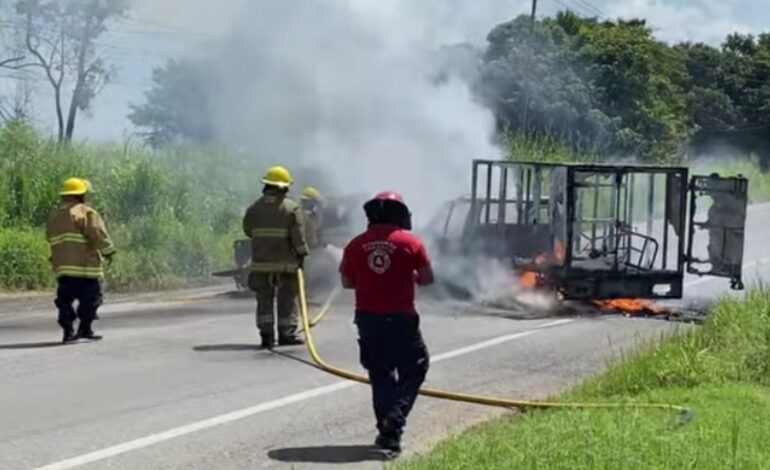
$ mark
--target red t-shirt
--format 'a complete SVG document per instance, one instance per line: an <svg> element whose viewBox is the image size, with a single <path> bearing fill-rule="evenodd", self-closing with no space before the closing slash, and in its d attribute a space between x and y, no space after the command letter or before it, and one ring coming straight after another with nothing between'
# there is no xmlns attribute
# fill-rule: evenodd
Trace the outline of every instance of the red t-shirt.
<svg viewBox="0 0 770 470"><path fill-rule="evenodd" d="M372 226L365 232L356 237L346 245L339 272L352 280L355 286L356 310L377 313L395 313L418 314L414 304L416 271L431 264L424 246L420 240L408 232L392 225L379 224Z"/></svg>

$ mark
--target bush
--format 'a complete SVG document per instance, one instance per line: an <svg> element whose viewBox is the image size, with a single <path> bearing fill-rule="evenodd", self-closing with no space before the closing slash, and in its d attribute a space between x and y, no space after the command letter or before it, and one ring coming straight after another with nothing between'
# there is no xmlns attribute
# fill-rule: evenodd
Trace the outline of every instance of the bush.
<svg viewBox="0 0 770 470"><path fill-rule="evenodd" d="M0 227L6 239L0 271L0 289L9 290L43 288L51 285L48 249L41 230L57 201L59 185L64 178L75 175L85 177L93 183L95 191L88 202L103 215L118 250L114 264L107 269L106 286L111 289L163 288L180 285L189 280L206 278L211 271L231 266L233 239L238 237L241 213L254 197L259 184L261 168L241 156L220 148L178 146L154 151L141 147L74 143L67 146L59 146L38 136L33 129L21 122L13 122L0 128Z"/></svg>
<svg viewBox="0 0 770 470"><path fill-rule="evenodd" d="M41 233L24 229L0 229L0 289L7 290L33 289L52 285L52 273L49 258L49 249Z"/></svg>

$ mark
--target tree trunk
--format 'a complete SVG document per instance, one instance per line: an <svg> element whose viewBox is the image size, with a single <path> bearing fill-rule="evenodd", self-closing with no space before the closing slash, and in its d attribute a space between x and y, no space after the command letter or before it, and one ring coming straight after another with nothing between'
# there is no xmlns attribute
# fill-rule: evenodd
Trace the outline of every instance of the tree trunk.
<svg viewBox="0 0 770 470"><path fill-rule="evenodd" d="M92 32L91 31L93 15L89 12L88 17L79 46L76 70L76 82L73 90L68 113L66 128L65 139L67 142L71 141L74 133L75 123L85 82L86 74L86 60L88 49L90 45ZM95 0L91 6L92 9L96 7L97 3Z"/></svg>
<svg viewBox="0 0 770 470"><path fill-rule="evenodd" d="M72 94L67 118L66 129L64 135L64 139L68 142L72 140L73 136L78 107L79 96L82 86L81 82L82 80L80 76L79 76Z"/></svg>
<svg viewBox="0 0 770 470"><path fill-rule="evenodd" d="M56 86L54 90L55 100L55 104L57 120L58 128L58 143L63 143L65 135L64 130L64 120L62 107L61 100L61 88Z"/></svg>

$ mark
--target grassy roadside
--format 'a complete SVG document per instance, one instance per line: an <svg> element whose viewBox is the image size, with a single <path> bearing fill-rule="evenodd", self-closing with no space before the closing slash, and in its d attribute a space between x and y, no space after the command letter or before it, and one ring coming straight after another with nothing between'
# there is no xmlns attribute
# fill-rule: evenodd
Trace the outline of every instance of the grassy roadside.
<svg viewBox="0 0 770 470"><path fill-rule="evenodd" d="M67 146L58 146L22 122L11 122L0 127L0 292L18 292L50 289L54 284L43 228L50 212L57 203L59 185L66 176L78 175L90 179L96 190L88 202L102 213L118 250L114 263L106 270L105 288L110 291L141 291L182 287L210 278L210 272L232 266L232 241L241 236L240 219L243 210L259 194L262 165L235 151L213 147L180 145L154 150L136 145L73 143Z"/></svg>
<svg viewBox="0 0 770 470"><path fill-rule="evenodd" d="M438 469L770 469L770 425L770 311L770 291L756 290L742 300L725 300L716 306L703 327L665 340L658 347L650 347L630 358L613 364L608 371L559 398L572 401L616 401L659 402L689 405L696 411L695 419L685 426L675 427L675 417L663 411L577 411L537 412L507 417L484 424L440 444L427 455L396 464L393 468L419 470Z"/></svg>

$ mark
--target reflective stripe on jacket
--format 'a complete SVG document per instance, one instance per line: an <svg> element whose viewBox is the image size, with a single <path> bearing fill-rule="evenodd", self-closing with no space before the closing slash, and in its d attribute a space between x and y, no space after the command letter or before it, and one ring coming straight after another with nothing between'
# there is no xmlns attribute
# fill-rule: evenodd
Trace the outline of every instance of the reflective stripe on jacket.
<svg viewBox="0 0 770 470"><path fill-rule="evenodd" d="M288 198L284 194L277 191L268 189L257 201L248 208L243 220L243 231L252 241L252 271L259 272L292 272L298 268L298 258L309 254L304 232L304 223L301 211L297 203Z"/></svg>
<svg viewBox="0 0 770 470"><path fill-rule="evenodd" d="M51 249L51 262L56 277L65 276L85 278L99 278L103 277L102 258L115 253L115 247L111 241L101 216L93 209L85 204L77 202L63 202L51 213L46 226L46 236Z"/></svg>

